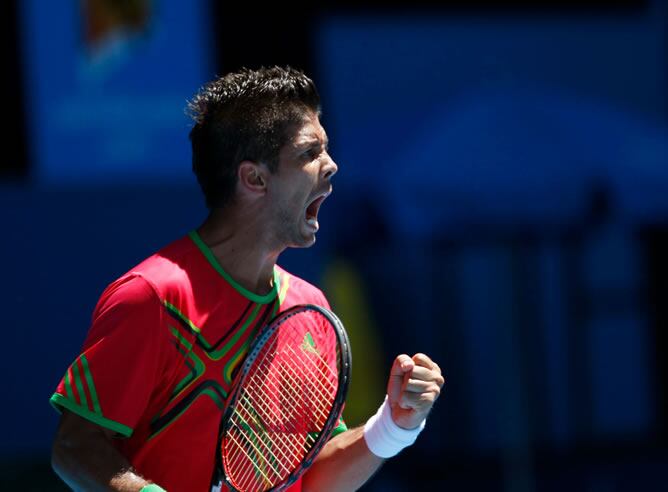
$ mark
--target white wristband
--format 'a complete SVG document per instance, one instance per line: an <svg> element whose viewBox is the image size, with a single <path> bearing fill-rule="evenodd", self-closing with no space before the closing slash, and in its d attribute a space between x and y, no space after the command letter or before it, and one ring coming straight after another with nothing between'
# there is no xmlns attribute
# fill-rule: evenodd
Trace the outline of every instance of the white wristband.
<svg viewBox="0 0 668 492"><path fill-rule="evenodd" d="M376 414L367 421L364 427L364 437L369 450L375 455L382 458L389 458L394 456L406 447L412 445L415 441L420 433L425 427L426 419L422 421L418 427L409 430L400 427L394 423L391 414L391 408L386 397L384 401L379 408Z"/></svg>

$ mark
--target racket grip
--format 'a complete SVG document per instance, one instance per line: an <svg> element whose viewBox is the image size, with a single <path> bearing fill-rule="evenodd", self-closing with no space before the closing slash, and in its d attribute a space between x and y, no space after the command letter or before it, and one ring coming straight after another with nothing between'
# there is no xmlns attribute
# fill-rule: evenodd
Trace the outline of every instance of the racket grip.
<svg viewBox="0 0 668 492"><path fill-rule="evenodd" d="M370 451L377 456L383 458L389 458L397 455L400 451L414 443L420 433L424 429L426 422L426 418L416 429L404 429L395 424L391 415L391 409L386 397L375 415L368 419L364 427L364 437L367 445Z"/></svg>

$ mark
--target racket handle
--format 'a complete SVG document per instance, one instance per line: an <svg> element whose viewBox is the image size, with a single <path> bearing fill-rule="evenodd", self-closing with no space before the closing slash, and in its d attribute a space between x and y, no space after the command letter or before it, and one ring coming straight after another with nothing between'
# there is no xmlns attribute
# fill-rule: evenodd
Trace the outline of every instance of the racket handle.
<svg viewBox="0 0 668 492"><path fill-rule="evenodd" d="M369 418L364 427L364 437L369 450L375 455L382 458L389 458L397 455L400 451L414 443L420 433L424 429L426 422L426 418L416 429L404 429L395 424L391 415L391 408L386 397L376 414Z"/></svg>

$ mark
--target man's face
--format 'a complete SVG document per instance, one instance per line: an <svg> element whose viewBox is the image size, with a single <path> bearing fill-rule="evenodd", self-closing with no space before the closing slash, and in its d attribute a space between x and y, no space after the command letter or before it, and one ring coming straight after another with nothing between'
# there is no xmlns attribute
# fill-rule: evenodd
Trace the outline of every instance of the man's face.
<svg viewBox="0 0 668 492"><path fill-rule="evenodd" d="M309 112L300 126L296 128L289 142L280 149L278 171L271 176L268 191L276 241L287 247L308 247L315 243L315 237L319 227L317 218L320 205L332 190L330 179L337 171L337 166L327 152L327 136L316 115Z"/></svg>

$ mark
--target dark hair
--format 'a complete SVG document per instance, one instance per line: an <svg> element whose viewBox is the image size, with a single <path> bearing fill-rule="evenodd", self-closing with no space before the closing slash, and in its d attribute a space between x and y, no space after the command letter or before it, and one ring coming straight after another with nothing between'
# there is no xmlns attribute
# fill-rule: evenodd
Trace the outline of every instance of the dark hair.
<svg viewBox="0 0 668 492"><path fill-rule="evenodd" d="M222 208L232 200L237 181L237 166L244 160L265 163L273 174L277 170L280 150L290 138L290 134L309 111L320 114L320 99L313 81L302 72L289 67L272 67L255 70L244 69L224 76L205 85L189 103L188 107L195 124L190 133L192 148L192 168L203 191L208 209Z"/></svg>

